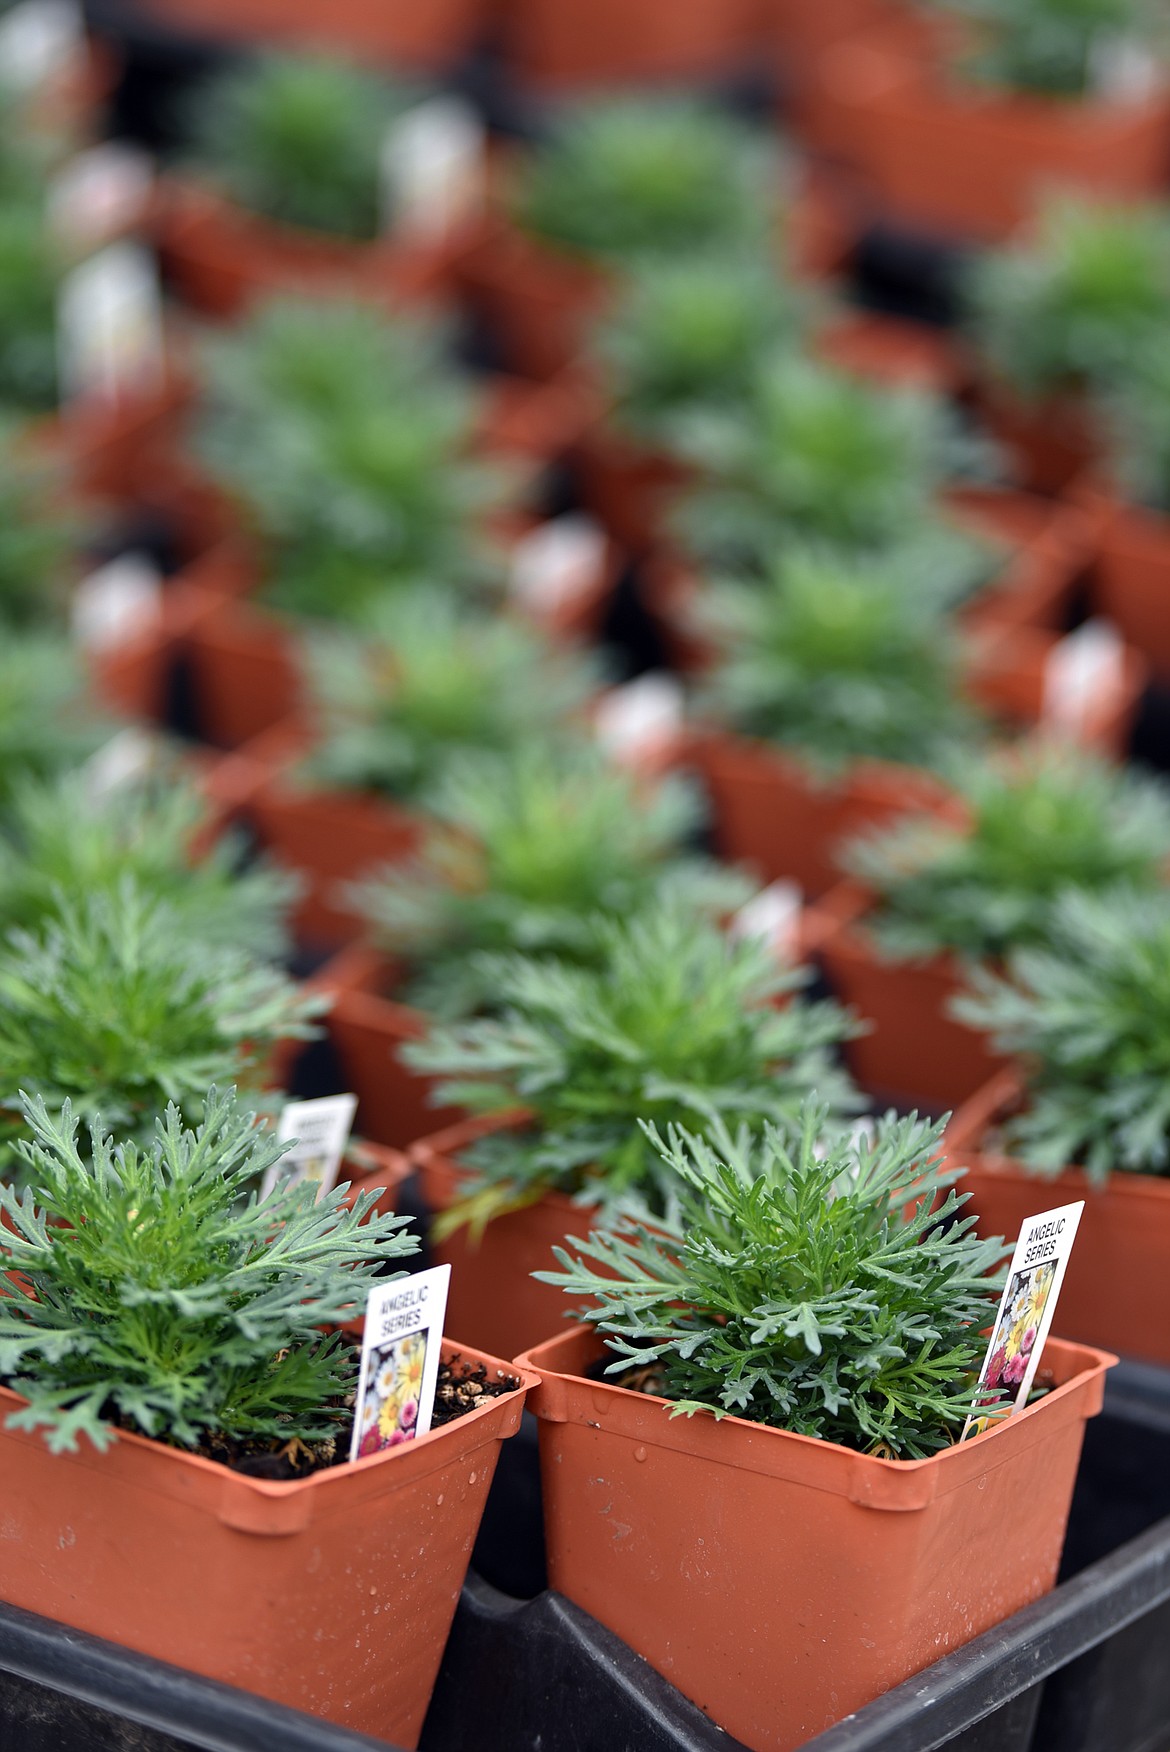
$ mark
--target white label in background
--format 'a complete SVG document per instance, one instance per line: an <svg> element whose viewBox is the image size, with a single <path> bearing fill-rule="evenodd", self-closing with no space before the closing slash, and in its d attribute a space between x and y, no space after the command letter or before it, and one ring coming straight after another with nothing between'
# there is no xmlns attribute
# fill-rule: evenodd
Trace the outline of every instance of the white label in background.
<svg viewBox="0 0 1170 1752"><path fill-rule="evenodd" d="M799 952L803 897L799 885L791 881L779 880L772 883L744 905L731 921L730 934L734 940L759 938L782 960L794 960Z"/></svg>
<svg viewBox="0 0 1170 1752"><path fill-rule="evenodd" d="M1096 94L1107 101L1122 104L1141 103L1153 97L1166 83L1158 57L1136 36L1119 33L1101 33L1093 47L1090 58L1091 81Z"/></svg>
<svg viewBox="0 0 1170 1752"><path fill-rule="evenodd" d="M130 726L118 732L84 763L85 788L87 803L101 803L113 794L138 782L151 771L160 751L159 738L140 727Z"/></svg>
<svg viewBox="0 0 1170 1752"><path fill-rule="evenodd" d="M86 251L103 244L143 221L155 182L152 160L147 152L124 142L107 142L76 154L59 172L52 185L49 197L49 217L56 234L71 245Z"/></svg>
<svg viewBox="0 0 1170 1752"><path fill-rule="evenodd" d="M510 595L519 605L535 613L551 613L591 590L601 575L606 553L606 538L600 526L588 515L571 513L546 521L520 539L512 550L509 579Z"/></svg>
<svg viewBox="0 0 1170 1752"><path fill-rule="evenodd" d="M989 1417L971 1416L960 1439L976 1434L1025 1405L1043 1353L1084 1204L1081 1200L1026 1219L1011 1258L1006 1282L979 1381L979 1393L1011 1401L1008 1412Z"/></svg>
<svg viewBox="0 0 1170 1752"><path fill-rule="evenodd" d="M455 96L440 96L420 104L391 124L383 140L380 162L384 232L419 237L441 236L477 211L483 198L485 158L485 127L473 107Z"/></svg>
<svg viewBox="0 0 1170 1752"><path fill-rule="evenodd" d="M309 1181L316 1181L319 1197L335 1185L357 1107L357 1095L348 1093L285 1104L277 1126L278 1141L296 1140L288 1151L266 1171L261 1187L261 1199L267 1198L277 1187Z"/></svg>
<svg viewBox="0 0 1170 1752"><path fill-rule="evenodd" d="M93 651L104 650L125 642L148 628L157 618L162 605L163 581L159 569L146 554L131 552L118 557L94 571L77 586L72 601L72 623L75 636L82 645Z"/></svg>
<svg viewBox="0 0 1170 1752"><path fill-rule="evenodd" d="M1043 678L1042 721L1050 729L1073 740L1080 738L1100 705L1119 693L1124 676L1124 641L1114 623L1102 618L1093 618L1055 644L1046 659Z"/></svg>
<svg viewBox="0 0 1170 1752"><path fill-rule="evenodd" d="M20 90L31 90L64 70L84 41L84 22L80 6L73 0L22 0L0 19L0 84Z"/></svg>
<svg viewBox="0 0 1170 1752"><path fill-rule="evenodd" d="M371 1289L366 1312L354 1425L349 1457L352 1461L417 1438L429 1430L434 1403L451 1266L442 1265L390 1283L383 1283Z"/></svg>
<svg viewBox="0 0 1170 1752"><path fill-rule="evenodd" d="M595 732L603 747L617 762L634 761L672 740L682 725L684 698L681 684L675 677L661 672L651 672L607 692L600 701L595 714Z"/></svg>
<svg viewBox="0 0 1170 1752"><path fill-rule="evenodd" d="M92 398L113 402L154 389L162 378L164 354L161 293L156 262L147 250L134 242L111 243L74 269L63 279L58 298L58 339L62 400Z"/></svg>

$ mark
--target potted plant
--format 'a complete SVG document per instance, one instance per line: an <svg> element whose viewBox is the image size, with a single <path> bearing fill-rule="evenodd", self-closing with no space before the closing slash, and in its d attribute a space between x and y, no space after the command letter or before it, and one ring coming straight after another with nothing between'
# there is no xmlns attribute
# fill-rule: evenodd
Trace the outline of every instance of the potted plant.
<svg viewBox="0 0 1170 1752"><path fill-rule="evenodd" d="M1060 897L1074 889L1105 895L1133 886L1154 890L1164 882L1170 856L1170 798L1160 781L1115 767L1080 750L1052 745L957 760L948 774L955 801L934 811L911 813L841 848L840 861L861 886L840 891L832 908L848 925L825 942L828 976L841 997L874 1024L850 1049L853 1072L865 1086L941 1106L969 1098L997 1069L983 1035L954 1019L949 1008L971 965L998 964L1019 946L1046 946Z"/></svg>
<svg viewBox="0 0 1170 1752"><path fill-rule="evenodd" d="M214 315L234 315L257 299L296 290L365 295L385 302L440 292L461 242L448 233L422 240L397 237L383 160L389 130L422 95L367 67L322 55L271 52L229 68L198 89L187 173L172 182L160 225L163 257L180 291L198 308Z"/></svg>
<svg viewBox="0 0 1170 1752"><path fill-rule="evenodd" d="M8 1170L19 1122L13 1106L18 1089L37 1090L55 1105L69 1098L80 1117L100 1116L125 1132L147 1130L169 1099L181 1099L194 1117L209 1080L261 1085L269 1055L278 1042L306 1038L313 1032L310 1021L325 1005L320 997L301 993L283 973L237 946L215 947L193 934L182 912L152 894L127 873L113 892L61 897L37 930L13 930L0 954L0 1091L0 1143Z"/></svg>
<svg viewBox="0 0 1170 1752"><path fill-rule="evenodd" d="M850 113L851 148L879 198L901 218L948 232L1000 239L1029 217L1039 189L1056 183L1126 200L1156 194L1162 185L1170 136L1170 99L1158 54L1160 27L1156 12L1139 0L940 0L939 52L931 58L865 40L837 51L827 75L836 101Z"/></svg>
<svg viewBox="0 0 1170 1752"><path fill-rule="evenodd" d="M694 419L715 413L736 412L752 401L763 360L796 340L803 327L802 299L780 278L775 264L752 254L728 260L720 251L632 268L590 338L586 360L597 373L605 405L603 413L578 449L583 490L590 506L626 547L647 548L659 532L671 497L688 484L688 474L679 450Z"/></svg>
<svg viewBox="0 0 1170 1752"><path fill-rule="evenodd" d="M958 644L946 621L915 582L915 568L895 557L853 559L822 550L789 548L760 581L711 586L700 613L720 653L697 698L699 722L683 751L711 794L716 842L722 856L748 864L767 879L795 878L807 893L822 893L837 877L834 849L846 835L906 807L915 797L929 802L943 793L938 781L911 769L942 760L945 751L977 729L977 715L963 699Z"/></svg>
<svg viewBox="0 0 1170 1752"><path fill-rule="evenodd" d="M512 367L542 378L562 370L577 357L586 325L604 302L613 274L647 256L659 263L698 252L766 248L780 193L777 152L767 135L713 106L688 98L632 97L599 99L570 108L547 139L508 168L501 199L502 212L466 265L469 290L496 330Z"/></svg>
<svg viewBox="0 0 1170 1752"><path fill-rule="evenodd" d="M1045 1350L1041 1398L965 1443L959 1438L978 1395L977 1378L997 1300L1001 1243L976 1239L951 1173L939 1173L940 1127L888 1114L869 1135L828 1123L823 1106L811 1101L800 1116L772 1128L649 1134L676 1189L676 1209L654 1229L628 1215L556 1250L562 1269L540 1274L572 1296L588 1321L527 1353L542 1379L535 1392L551 1584L615 1631L734 1737L755 1749L787 1752L1046 1591L1055 1581L1086 1418L1100 1409L1106 1355L1051 1340Z"/></svg>
<svg viewBox="0 0 1170 1752"><path fill-rule="evenodd" d="M102 1124L80 1145L76 1113L25 1098L27 1194L0 1187L9 1286L0 1320L1 1479L18 1526L1 1588L9 1603L407 1747L416 1744L501 1439L516 1428L529 1373L445 1345L445 1382L477 1381L479 1393L449 1395L469 1415L351 1464L346 1459L357 1379L357 1350L330 1329L359 1317L372 1280L415 1250L400 1217L377 1214L373 1191L348 1206L341 1187L316 1200L316 1187L286 1184L261 1202L254 1187L283 1149L234 1096L204 1092L201 1123L189 1129L173 1103L147 1143L114 1140Z"/></svg>
<svg viewBox="0 0 1170 1752"><path fill-rule="evenodd" d="M399 1050L405 1064L436 1079L436 1098L483 1117L426 1141L414 1150L428 1204L439 1216L433 1230L439 1257L453 1261L452 1324L478 1341L490 1334L515 1352L556 1327L560 1306L555 1295L528 1278L573 1221L587 1221L628 1196L657 1213L671 1202L671 1182L636 1124L641 1116L702 1126L720 1112L732 1120L774 1118L792 1110L813 1086L840 1110L854 1101L850 1082L834 1064L831 1049L852 1031L852 1020L836 1006L796 996L809 973L786 963L763 938L733 935L692 906L676 900L625 921L597 925L599 955L586 967L538 956L491 957L482 971L495 988L494 1014L431 1029Z"/></svg>
<svg viewBox="0 0 1170 1752"><path fill-rule="evenodd" d="M1153 1361L1170 1364L1170 1300L1166 1262L1170 1248L1170 1112L1167 1107L1164 1050L1170 910L1164 888L1151 893L1135 888L1125 894L1067 894L1057 908L1045 943L1014 952L1005 973L975 969L967 992L952 1001L955 1015L988 1033L998 1051L1013 1055L1013 1068L977 1093L955 1117L949 1146L971 1161L973 1204L985 1227L1005 1224L1030 1199L1086 1198L1085 1221L1062 1293L1062 1328Z"/></svg>
<svg viewBox="0 0 1170 1752"><path fill-rule="evenodd" d="M430 1019L448 1021L491 1010L497 997L484 955L513 952L589 965L602 953L597 926L681 897L715 915L729 915L749 900L755 887L737 873L685 852L686 839L699 823L698 799L677 777L648 786L584 741L557 747L531 743L500 754L469 752L453 758L426 798L427 826L416 854L380 869L349 889L349 903L366 921L376 949L349 955L330 1012L329 1030L349 1086L358 1093L361 1122L372 1135L405 1144L443 1123L428 1107L431 1082L410 1072L394 1057L397 1045L424 1033Z"/></svg>
<svg viewBox="0 0 1170 1752"><path fill-rule="evenodd" d="M269 737L271 756L260 764L264 779L247 810L264 843L277 858L309 876L311 892L298 916L305 930L334 942L353 935L360 921L340 892L340 884L376 864L397 859L415 846L422 828L421 803L453 754L468 748L513 750L534 739L563 738L597 689L599 672L587 655L550 644L524 621L469 609L450 593L423 587L390 595L367 619L364 631L320 631L306 648L311 716L304 730L293 724Z"/></svg>
<svg viewBox="0 0 1170 1752"><path fill-rule="evenodd" d="M969 271L970 331L980 369L977 403L997 434L1024 460L1026 482L1041 491L1057 491L1092 460L1098 450L1085 393L1111 385L1163 330L1170 311L1170 222L1160 207L1111 205L1063 196L1045 201L1027 237L975 259Z"/></svg>

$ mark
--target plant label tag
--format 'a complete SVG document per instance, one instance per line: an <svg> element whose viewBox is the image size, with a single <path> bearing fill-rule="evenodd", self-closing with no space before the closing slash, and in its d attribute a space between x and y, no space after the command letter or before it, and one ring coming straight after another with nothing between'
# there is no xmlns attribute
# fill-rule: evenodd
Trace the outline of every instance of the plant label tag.
<svg viewBox="0 0 1170 1752"><path fill-rule="evenodd" d="M357 1107L357 1095L346 1093L308 1100L286 1102L278 1121L277 1136L281 1142L293 1141L292 1148L267 1170L261 1186L261 1200L269 1197L276 1188L311 1181L317 1184L317 1198L334 1188Z"/></svg>
<svg viewBox="0 0 1170 1752"><path fill-rule="evenodd" d="M121 241L109 244L70 271L62 281L58 299L58 352L63 399L94 399L113 403L151 391L163 377L164 353L161 292L156 262L147 250L137 243Z"/></svg>
<svg viewBox="0 0 1170 1752"><path fill-rule="evenodd" d="M74 635L84 648L96 652L111 649L145 631L158 619L164 594L162 576L154 562L144 553L130 552L109 561L80 582L73 595L71 614Z"/></svg>
<svg viewBox="0 0 1170 1752"><path fill-rule="evenodd" d="M587 593L600 577L605 557L606 541L603 531L593 519L583 514L570 513L544 522L520 539L512 550L509 578L510 595L518 605L537 614L551 614Z"/></svg>
<svg viewBox="0 0 1170 1752"><path fill-rule="evenodd" d="M747 902L732 919L729 933L734 940L761 939L781 960L794 960L798 956L803 908L803 896L799 885L789 880L777 880Z"/></svg>
<svg viewBox="0 0 1170 1752"><path fill-rule="evenodd" d="M349 1459L353 1461L425 1435L431 1426L451 1268L449 1263L371 1289L365 1319L359 1380Z"/></svg>
<svg viewBox="0 0 1170 1752"><path fill-rule="evenodd" d="M618 764L634 764L669 745L683 722L683 689L676 678L663 672L651 672L607 691L596 708L594 726L597 739Z"/></svg>
<svg viewBox="0 0 1170 1752"><path fill-rule="evenodd" d="M1103 618L1093 618L1057 642L1048 654L1043 673L1042 722L1052 733L1074 741L1082 739L1096 709L1121 690L1124 670L1124 641L1115 624Z"/></svg>
<svg viewBox="0 0 1170 1752"><path fill-rule="evenodd" d="M1034 1215L1024 1222L1009 1265L1007 1278L978 1383L976 1401L1007 1396L1012 1402L1007 1410L987 1416L973 1415L967 1420L960 1441L978 1433L1025 1406L1040 1362L1084 1206L1083 1200Z"/></svg>
<svg viewBox="0 0 1170 1752"><path fill-rule="evenodd" d="M486 131L474 108L456 96L440 96L417 105L390 125L384 138L380 160L384 232L416 238L435 238L452 230L477 211L483 201Z"/></svg>
<svg viewBox="0 0 1170 1752"><path fill-rule="evenodd" d="M1159 91L1164 81L1158 57L1135 36L1121 32L1106 32L1099 35L1090 53L1090 75L1095 92L1107 101L1122 104L1135 104L1147 101Z"/></svg>
<svg viewBox="0 0 1170 1752"><path fill-rule="evenodd" d="M84 42L84 25L81 8L74 0L22 0L0 19L0 83L11 89L26 91L34 89L63 71Z"/></svg>
<svg viewBox="0 0 1170 1752"><path fill-rule="evenodd" d="M159 755L159 739L149 732L136 726L129 726L114 735L85 762L83 770L86 778L86 802L91 805L99 805L112 795L137 783L150 773Z"/></svg>
<svg viewBox="0 0 1170 1752"><path fill-rule="evenodd" d="M111 141L78 153L60 172L49 190L49 219L57 235L76 249L86 251L99 247L143 222L153 189L154 169L148 153L125 142Z"/></svg>

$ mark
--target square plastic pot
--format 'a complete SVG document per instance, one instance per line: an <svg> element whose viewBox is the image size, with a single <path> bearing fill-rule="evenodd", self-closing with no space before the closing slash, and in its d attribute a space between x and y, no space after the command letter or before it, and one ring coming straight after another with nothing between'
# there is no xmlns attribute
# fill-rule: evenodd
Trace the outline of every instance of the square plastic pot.
<svg viewBox="0 0 1170 1752"><path fill-rule="evenodd" d="M532 1374L445 1341L443 1349L520 1379L519 1389L412 1443L293 1482L266 1482L136 1435L122 1434L104 1455L84 1444L77 1454L51 1455L41 1436L0 1428L0 1486L6 1506L6 1541L0 1572L0 1596L10 1603L355 1729L415 1746L501 1443L516 1430ZM6 1414L23 1402L0 1388L0 1408Z"/></svg>
<svg viewBox="0 0 1170 1752"><path fill-rule="evenodd" d="M529 1404L539 1420L550 1584L623 1638L733 1736L757 1752L786 1752L1045 1593L1055 1582L1086 1420L1101 1409L1104 1373L1114 1358L1086 1347L1049 1340L1042 1367L1053 1391L1006 1423L922 1461L891 1461L734 1418L670 1418L667 1402L585 1378L603 1348L590 1329L576 1328L528 1352L521 1361L541 1376Z"/></svg>
<svg viewBox="0 0 1170 1752"><path fill-rule="evenodd" d="M1085 1209L1062 1288L1059 1315L1062 1330L1083 1341L1107 1346L1124 1355L1170 1367L1170 1180L1154 1175L1115 1171L1103 1187L1094 1184L1080 1167L1071 1165L1055 1177L1037 1175L995 1146L994 1128L1025 1099L1023 1081L1016 1072L1006 1070L987 1083L957 1111L946 1133L947 1154L968 1168L963 1188L971 1193L970 1211L979 1215L979 1233L1015 1236L1026 1218L1038 1211L1083 1198Z"/></svg>
<svg viewBox="0 0 1170 1752"><path fill-rule="evenodd" d="M228 42L253 43L266 47L276 43L310 52L316 50L351 58L368 59L392 69L445 70L473 48L484 18L484 0L353 0L333 0L326 11L317 0L142 0L143 11L163 23Z"/></svg>
<svg viewBox="0 0 1170 1752"><path fill-rule="evenodd" d="M1164 513L1112 500L1100 493L1095 498L1103 513L1094 583L1094 599L1099 611L1117 624L1124 636L1149 662L1160 681L1170 680L1170 517Z"/></svg>
<svg viewBox="0 0 1170 1752"><path fill-rule="evenodd" d="M624 0L504 0L502 7L503 46L510 70L522 79L539 84L562 85L696 78L710 80L737 69L746 53L758 45L762 9L757 0L643 0L633 7Z"/></svg>

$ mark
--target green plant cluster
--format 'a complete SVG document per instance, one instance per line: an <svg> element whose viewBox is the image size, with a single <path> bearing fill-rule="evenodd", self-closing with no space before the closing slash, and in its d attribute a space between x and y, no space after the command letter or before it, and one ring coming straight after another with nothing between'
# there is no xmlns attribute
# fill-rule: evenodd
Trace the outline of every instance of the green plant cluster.
<svg viewBox="0 0 1170 1752"><path fill-rule="evenodd" d="M932 0L970 26L972 43L961 64L970 76L1005 90L1065 99L1090 98L1100 93L1103 81L1103 52L1116 42L1152 44L1159 36L1158 9L1150 0Z"/></svg>
<svg viewBox="0 0 1170 1752"><path fill-rule="evenodd" d="M380 158L389 125L406 109L412 95L367 70L322 56L267 54L254 63L232 68L201 88L193 112L192 166L246 209L284 224L356 240L372 240L381 226Z"/></svg>
<svg viewBox="0 0 1170 1752"><path fill-rule="evenodd" d="M988 1032L998 1050L1019 1056L1027 1076L1024 1109L1006 1123L1006 1145L1038 1174L1055 1175L1074 1162L1083 1165L1093 1182L1102 1183L1114 1169L1156 1174L1170 1173L1170 895L1163 889L1156 892L1069 893L1057 906L1044 947L1019 949L1010 957L1007 976L976 968L971 975L971 990L954 1000L955 1013L964 1021Z"/></svg>
<svg viewBox="0 0 1170 1752"><path fill-rule="evenodd" d="M431 827L418 857L383 869L350 891L380 943L406 971L398 995L443 1021L491 1008L496 997L482 955L511 952L589 965L600 955L599 924L655 909L683 896L699 910L727 914L748 900L754 886L737 872L685 853L685 841L699 823L699 805L693 791L676 778L648 787L584 742L558 748L528 744L504 754L469 753L452 758L438 786L424 798Z"/></svg>
<svg viewBox="0 0 1170 1752"><path fill-rule="evenodd" d="M173 1103L144 1144L129 1136L116 1143L108 1127L94 1120L87 1144L78 1143L78 1117L69 1103L52 1112L42 1098L23 1098L21 1110L30 1135L18 1144L29 1188L22 1196L0 1184L5 1225L0 1248L10 1269L0 1314L0 1373L29 1402L8 1416L8 1427L43 1431L51 1451L76 1450L82 1437L103 1450L120 1427L191 1449L218 1438L247 1439L279 1448L335 1440L345 1434L357 1381L356 1354L327 1328L359 1314L372 1279L414 1252L418 1242L401 1232L407 1218L376 1213L377 1191L364 1192L347 1208L344 1186L317 1198L315 1185L282 1185L261 1204L254 1187L285 1149L234 1096L211 1088L200 1095L201 1123L190 1129Z"/></svg>
<svg viewBox="0 0 1170 1752"><path fill-rule="evenodd" d="M703 1127L719 1116L758 1123L789 1115L812 1089L838 1112L855 1104L855 1093L831 1050L856 1029L837 1004L797 996L809 970L781 965L771 947L757 936L736 937L683 904L624 921L597 925L598 956L588 967L551 958L513 955L483 958L482 975L495 990L497 1014L432 1029L426 1038L402 1047L401 1056L410 1067L439 1079L435 1098L490 1115L526 1109L528 1124L485 1137L465 1154L474 1177L454 1218L477 1226L554 1188L611 1211L625 1197L661 1212L672 1200L671 1180L639 1126L642 1121Z"/></svg>
<svg viewBox="0 0 1170 1752"><path fill-rule="evenodd" d="M606 1372L620 1377L634 1367L651 1367L676 1413L726 1413L888 1457L917 1459L955 1442L972 1407L986 1340L979 1333L993 1318L1002 1278L992 1272L1005 1251L998 1240L979 1240L948 1175L939 1171L940 1126L888 1114L871 1135L832 1122L824 1107L810 1100L797 1116L754 1130L715 1122L704 1135L671 1128L666 1143L652 1126L647 1138L669 1175L676 1207L650 1228L630 1215L554 1250L562 1270L536 1274L575 1297L616 1356Z"/></svg>
<svg viewBox="0 0 1170 1752"><path fill-rule="evenodd" d="M902 959L951 952L978 959L997 959L1019 945L1046 946L1060 899L1072 889L1102 895L1129 887L1151 890L1164 884L1170 859L1170 796L1161 780L1118 769L1083 750L1050 747L1004 757L958 760L950 775L967 819L962 823L933 814L915 816L845 847L843 863L875 893L875 908L865 925L885 953Z"/></svg>

